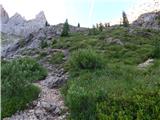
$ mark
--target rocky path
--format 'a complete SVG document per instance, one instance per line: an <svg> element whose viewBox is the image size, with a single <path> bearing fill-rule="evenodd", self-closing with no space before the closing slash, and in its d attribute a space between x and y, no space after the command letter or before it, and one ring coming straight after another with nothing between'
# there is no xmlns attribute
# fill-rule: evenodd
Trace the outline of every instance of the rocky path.
<svg viewBox="0 0 160 120"><path fill-rule="evenodd" d="M67 107L65 107L63 99L61 94L59 90L59 86L61 86L67 79L67 74L65 73L64 72L63 68L58 68L51 64L42 62L43 66L48 69L48 75L45 79L40 81L36 83L34 83L35 85L40 87L41 88L41 92L38 99L32 102L32 104L28 105L28 107L26 110L18 112L10 117L11 118L5 118L2 120L66 120L67 112Z"/></svg>

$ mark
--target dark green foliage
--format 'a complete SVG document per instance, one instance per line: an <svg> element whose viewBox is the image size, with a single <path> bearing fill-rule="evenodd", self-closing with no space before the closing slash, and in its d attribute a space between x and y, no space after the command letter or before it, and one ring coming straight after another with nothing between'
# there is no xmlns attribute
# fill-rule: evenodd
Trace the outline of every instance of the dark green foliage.
<svg viewBox="0 0 160 120"><path fill-rule="evenodd" d="M138 64L142 63L151 57L155 48L154 37L159 37L159 31L151 30L135 29L132 34L128 32L127 28L123 27L118 27L111 29L106 29L99 33L99 34L87 36L77 34L73 35L69 38L63 38L63 42L69 44L68 49L73 52L72 59L74 59L70 61L76 61L69 65L67 69L69 69L70 75L69 79L67 83L63 88L63 92L67 106L69 107L71 120L136 120L156 120L160 119L159 113L160 109L160 96L159 92L160 88L160 76L159 78L160 70L160 63L159 59L155 59L153 65L152 64L144 69L138 69ZM102 65L104 69L84 69L81 66L83 59L81 58L86 58L85 63L88 65L88 54L85 54L86 57L82 57L83 55L78 55L77 49L80 49L81 47L85 48L93 48L98 53L102 53L103 61L106 61L107 65ZM114 39L120 39L124 44L124 46L118 45L115 44L111 45L107 43L107 38L111 37ZM143 33L151 34L147 37L144 37Z"/></svg>
<svg viewBox="0 0 160 120"><path fill-rule="evenodd" d="M159 113L160 111L160 104L159 100L160 100L159 96L158 89L154 89L153 91L146 91L142 89L135 89L134 91L134 95L132 96L124 97L124 96L117 98L109 98L99 103L97 103L97 109L96 111L98 120L102 120L115 119L123 120L127 119L134 120L132 119L141 120L145 120L160 119Z"/></svg>
<svg viewBox="0 0 160 120"><path fill-rule="evenodd" d="M25 43L25 40L24 39L20 39L19 41L20 47L24 47Z"/></svg>
<svg viewBox="0 0 160 120"><path fill-rule="evenodd" d="M102 99L103 99L103 94L102 96L101 91L97 91L96 93L87 93L89 92L84 90L86 89L76 86L78 87L72 86L69 90L67 96L67 104L68 104L71 111L71 117L75 120L96 120L96 102Z"/></svg>
<svg viewBox="0 0 160 120"><path fill-rule="evenodd" d="M1 79L2 89L1 87L2 95L2 100L4 107L2 105L2 116L10 115L18 110L19 110L25 106L27 102L31 101L36 97L39 90L37 88L33 87L31 83L34 81L42 79L47 75L47 73L46 69L45 69L34 60L30 58L20 58L18 59L14 59L16 60L2 62L1 72L2 74ZM26 94L29 94L29 89L34 91L30 91L31 93L32 94L28 96L30 98L26 98L27 96ZM19 100L20 101L16 104L15 104L17 101L18 98ZM23 104L19 103L21 102L25 103ZM13 101L12 99L13 97ZM16 100L14 100L15 98Z"/></svg>
<svg viewBox="0 0 160 120"><path fill-rule="evenodd" d="M63 29L63 30L61 34L61 36L65 37L69 36L69 26L67 18L64 24Z"/></svg>
<svg viewBox="0 0 160 120"><path fill-rule="evenodd" d="M159 26L160 24L160 12L158 13L157 14L156 20L158 24Z"/></svg>
<svg viewBox="0 0 160 120"><path fill-rule="evenodd" d="M126 14L123 10L122 14L123 20L123 25L124 27L128 27L129 26L129 22Z"/></svg>
<svg viewBox="0 0 160 120"><path fill-rule="evenodd" d="M19 110L22 110L26 108L26 104L29 103L31 103L34 99L38 98L39 92L40 94L40 89L37 87L33 85L28 85L30 86L23 88L20 92L19 90L20 94L15 96L10 97L6 97L2 95L1 108L2 106L1 110L2 108L2 118L4 117L8 117L12 115L14 113Z"/></svg>
<svg viewBox="0 0 160 120"><path fill-rule="evenodd" d="M97 28L93 25L93 27L89 29L89 31L88 35L95 35L99 34L99 32Z"/></svg>
<svg viewBox="0 0 160 120"><path fill-rule="evenodd" d="M64 53L62 52L57 52L53 54L52 55L52 56L50 60L50 63L55 64L59 64L63 63L64 59Z"/></svg>
<svg viewBox="0 0 160 120"><path fill-rule="evenodd" d="M69 64L72 70L73 69L91 69L102 68L104 66L104 62L101 55L95 52L94 50L90 49L80 49L72 53L71 58L70 56Z"/></svg>
<svg viewBox="0 0 160 120"><path fill-rule="evenodd" d="M160 39L157 37L155 40L153 53L153 57L156 58L160 58Z"/></svg>
<svg viewBox="0 0 160 120"><path fill-rule="evenodd" d="M77 27L79 28L80 27L80 23L79 22Z"/></svg>
<svg viewBox="0 0 160 120"><path fill-rule="evenodd" d="M155 66L157 70L153 71L153 68L145 72L141 71L130 66L118 65L114 66L110 66L106 69L101 69L94 71L77 71L79 72L73 71L70 77L70 81L65 91L67 105L68 105L71 111L71 117L75 120L80 120L78 119L87 120L95 120L118 119L159 119L160 102L160 97L159 92L160 88L159 83L160 85L160 80L158 77L160 64L157 63L158 66Z"/></svg>
<svg viewBox="0 0 160 120"><path fill-rule="evenodd" d="M45 26L50 26L50 25L46 20Z"/></svg>
<svg viewBox="0 0 160 120"><path fill-rule="evenodd" d="M99 26L99 31L102 32L104 28L104 27L102 23L100 23Z"/></svg>
<svg viewBox="0 0 160 120"><path fill-rule="evenodd" d="M4 63L3 65L2 63L2 70L1 68L2 76L1 75L2 83L2 95L12 96L19 93L19 90L23 89L25 86L29 85L32 81L42 79L47 75L47 71L34 60L29 58L22 58L20 59L19 59Z"/></svg>
<svg viewBox="0 0 160 120"><path fill-rule="evenodd" d="M48 46L47 41L45 40L41 40L40 45L40 46L42 49Z"/></svg>

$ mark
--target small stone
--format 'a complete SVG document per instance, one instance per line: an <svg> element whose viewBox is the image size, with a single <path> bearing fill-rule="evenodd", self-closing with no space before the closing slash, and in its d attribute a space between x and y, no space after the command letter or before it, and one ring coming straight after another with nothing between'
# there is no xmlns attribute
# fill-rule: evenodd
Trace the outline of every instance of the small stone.
<svg viewBox="0 0 160 120"><path fill-rule="evenodd" d="M154 60L153 59L149 59L145 61L145 62L138 65L138 68L144 68L148 67L148 66L153 64Z"/></svg>
<svg viewBox="0 0 160 120"><path fill-rule="evenodd" d="M54 112L54 114L59 115L61 114L61 109L58 107L57 106Z"/></svg>

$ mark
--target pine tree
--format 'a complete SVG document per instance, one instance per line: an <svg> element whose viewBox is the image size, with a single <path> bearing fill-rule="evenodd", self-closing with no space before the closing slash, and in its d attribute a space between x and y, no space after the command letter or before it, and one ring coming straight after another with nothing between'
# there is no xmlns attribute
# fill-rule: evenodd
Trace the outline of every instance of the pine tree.
<svg viewBox="0 0 160 120"><path fill-rule="evenodd" d="M78 29L80 27L80 23L78 23Z"/></svg>
<svg viewBox="0 0 160 120"><path fill-rule="evenodd" d="M96 23L96 28L99 29L99 25L100 24Z"/></svg>
<svg viewBox="0 0 160 120"><path fill-rule="evenodd" d="M50 26L50 25L46 20L45 26Z"/></svg>
<svg viewBox="0 0 160 120"><path fill-rule="evenodd" d="M110 23L108 23L108 27L110 27Z"/></svg>
<svg viewBox="0 0 160 120"><path fill-rule="evenodd" d="M67 18L64 24L63 29L61 36L69 36L69 27L68 20Z"/></svg>
<svg viewBox="0 0 160 120"><path fill-rule="evenodd" d="M122 14L123 20L123 25L124 27L128 27L129 26L129 22L126 14L123 10Z"/></svg>
<svg viewBox="0 0 160 120"><path fill-rule="evenodd" d="M100 23L99 26L99 31L101 31L102 32L104 27L102 23Z"/></svg>
<svg viewBox="0 0 160 120"><path fill-rule="evenodd" d="M105 28L108 28L108 23L106 23L104 24Z"/></svg>
<svg viewBox="0 0 160 120"><path fill-rule="evenodd" d="M97 31L96 33L96 29L95 25L93 25L92 30L93 35L96 35Z"/></svg>

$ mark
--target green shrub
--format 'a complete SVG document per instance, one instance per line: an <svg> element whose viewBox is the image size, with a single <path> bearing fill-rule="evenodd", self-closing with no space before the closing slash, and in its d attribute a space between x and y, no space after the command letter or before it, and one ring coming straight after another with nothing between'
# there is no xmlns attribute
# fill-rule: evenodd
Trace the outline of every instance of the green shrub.
<svg viewBox="0 0 160 120"><path fill-rule="evenodd" d="M33 81L37 80L42 79L47 75L47 71L34 60L29 58L22 58L20 59L19 59L7 62L4 64L2 64L2 71L1 69L2 75L1 77L2 81L2 95L5 95L12 96L16 94L21 90L28 85Z"/></svg>
<svg viewBox="0 0 160 120"><path fill-rule="evenodd" d="M11 116L14 113L19 110L22 110L26 108L26 104L29 103L30 103L35 99L37 98L40 92L40 89L37 87L33 85L29 85L27 88L23 88L20 92L19 90L20 94L21 95L16 96L18 95L10 97L6 97L2 95L2 102L1 100L2 107L1 105L2 109L1 107L2 113L2 118Z"/></svg>
<svg viewBox="0 0 160 120"><path fill-rule="evenodd" d="M142 119L146 120L155 119L159 119L160 102L160 96L159 92L160 88L158 80L156 82L156 78L160 80L157 75L160 72L155 71L154 73L150 71L149 78L146 76L144 76L135 69L134 71L132 67L127 68L124 66L117 65L114 69L110 71L106 70L96 70L95 72L91 71L89 72L85 70L80 72L75 76L71 76L71 80L69 81L67 89L65 94L66 96L66 101L71 113L71 118L74 120L94 120L123 119ZM153 74L157 77L152 78ZM149 79L150 83L147 82Z"/></svg>
<svg viewBox="0 0 160 120"><path fill-rule="evenodd" d="M64 53L62 52L57 52L53 54L52 55L52 56L50 60L50 63L55 64L61 64L64 60Z"/></svg>
<svg viewBox="0 0 160 120"><path fill-rule="evenodd" d="M103 101L99 101L101 102L97 103L96 110L98 120L106 120L110 119L127 120L125 119L134 120L132 119L141 120L145 120L158 119L160 118L159 113L160 109L159 94L158 88L155 89L150 91L140 88L138 89L134 89L134 90L131 96L122 96L118 98L114 97L112 96L114 95L109 95L113 97L111 97Z"/></svg>
<svg viewBox="0 0 160 120"><path fill-rule="evenodd" d="M153 53L153 57L156 58L160 58L160 39L158 38L155 39L155 40Z"/></svg>
<svg viewBox="0 0 160 120"><path fill-rule="evenodd" d="M67 18L63 26L63 30L61 34L62 37L66 37L69 36L69 27L68 20Z"/></svg>
<svg viewBox="0 0 160 120"><path fill-rule="evenodd" d="M100 68L104 67L104 62L101 55L95 52L94 50L90 49L80 49L72 53L71 58L70 56L69 64L72 70L73 69L93 69Z"/></svg>
<svg viewBox="0 0 160 120"><path fill-rule="evenodd" d="M4 61L2 62L1 71L1 83L2 85L1 89L2 93L2 116L5 117L10 115L24 107L26 104L36 98L37 95L38 97L39 89L32 86L32 82L38 80L42 79L47 75L47 71L39 64L34 60L30 58L20 58L10 61Z"/></svg>
<svg viewBox="0 0 160 120"><path fill-rule="evenodd" d="M25 40L24 39L20 39L19 41L20 47L24 47L25 43Z"/></svg>
<svg viewBox="0 0 160 120"><path fill-rule="evenodd" d="M106 95L104 91L97 90L96 93L89 92L82 87L77 86L73 86L76 84L72 84L72 85L68 91L67 98L67 103L70 109L71 114L71 118L73 118L75 120L97 120L96 117L96 102L103 100Z"/></svg>
<svg viewBox="0 0 160 120"><path fill-rule="evenodd" d="M46 40L41 40L40 45L40 46L42 49L48 46L48 44Z"/></svg>
<svg viewBox="0 0 160 120"><path fill-rule="evenodd" d="M159 26L160 24L160 16L159 14L156 18L156 20Z"/></svg>

